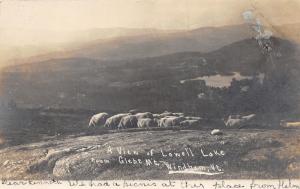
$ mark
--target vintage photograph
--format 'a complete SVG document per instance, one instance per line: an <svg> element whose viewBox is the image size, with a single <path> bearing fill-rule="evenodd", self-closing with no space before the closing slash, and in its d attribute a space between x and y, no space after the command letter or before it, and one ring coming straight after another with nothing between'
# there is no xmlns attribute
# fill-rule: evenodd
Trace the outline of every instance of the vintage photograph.
<svg viewBox="0 0 300 189"><path fill-rule="evenodd" d="M300 179L300 0L0 0L0 180L127 180L270 179Z"/></svg>

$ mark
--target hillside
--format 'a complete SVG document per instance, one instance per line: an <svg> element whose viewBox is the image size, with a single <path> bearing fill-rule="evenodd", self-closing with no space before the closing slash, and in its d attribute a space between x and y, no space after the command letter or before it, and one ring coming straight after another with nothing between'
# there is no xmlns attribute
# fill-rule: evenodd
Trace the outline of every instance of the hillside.
<svg viewBox="0 0 300 189"><path fill-rule="evenodd" d="M222 136L209 135L209 131L201 130L178 130L127 132L104 134L93 136L73 136L11 147L0 150L1 155L0 162L2 169L0 176L7 179L24 179L43 180L51 178L62 180L74 179L87 180L154 179L261 179L299 178L299 149L298 129L288 130L226 130ZM171 157L166 154L185 153L187 148L190 154L180 157ZM208 153L216 152L220 154L222 150L225 155L218 155L214 153L213 157L207 157ZM184 171L180 172L183 166L192 166ZM148 155L152 149L153 155ZM221 169L214 169L217 165ZM132 163L136 161L142 163Z"/></svg>
<svg viewBox="0 0 300 189"><path fill-rule="evenodd" d="M273 57L276 67L272 66L268 57L263 54L254 39L246 39L223 47L210 53L190 52L184 52L156 57L131 60L113 61L103 61L87 58L54 59L38 63L28 64L7 68L3 74L3 91L8 92L2 96L9 96L21 107L45 107L91 109L117 111L124 111L134 108L138 108L150 111L162 111L167 109L177 111L183 111L200 114L202 107L212 107L211 111L227 112L234 95L231 90L237 90L232 88L221 90L211 88L203 83L199 77L219 75L228 76L235 72L241 74L245 81L236 85L246 85L252 89L247 98L252 99L251 95L260 95L261 91L266 92L261 98L268 95L267 89L261 90L259 88L272 87L270 89L277 91L279 99L294 92L292 99L286 97L282 105L287 108L294 103L298 94L296 82L300 79L296 76L299 71L299 66L294 57L295 46L288 41L277 38L271 38L275 48ZM258 84L251 80L247 81L246 77L258 77L259 74L267 74L268 82ZM210 101L198 99L202 92ZM240 91L235 91L238 99L242 102ZM251 111L258 111L257 107L251 107ZM182 83L183 79L191 82ZM230 100L225 106L225 99ZM292 91L287 91L286 88L292 88ZM282 86L278 86L278 82L282 83Z"/></svg>

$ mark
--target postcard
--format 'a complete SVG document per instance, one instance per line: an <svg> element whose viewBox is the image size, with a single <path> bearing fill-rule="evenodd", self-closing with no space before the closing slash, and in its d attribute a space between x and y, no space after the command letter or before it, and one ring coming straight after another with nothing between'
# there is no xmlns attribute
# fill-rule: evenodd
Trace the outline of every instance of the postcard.
<svg viewBox="0 0 300 189"><path fill-rule="evenodd" d="M294 0L93 0L0 0L0 188L68 187L73 188L91 187L100 188L200 188L300 189L300 47L300 0Z"/></svg>

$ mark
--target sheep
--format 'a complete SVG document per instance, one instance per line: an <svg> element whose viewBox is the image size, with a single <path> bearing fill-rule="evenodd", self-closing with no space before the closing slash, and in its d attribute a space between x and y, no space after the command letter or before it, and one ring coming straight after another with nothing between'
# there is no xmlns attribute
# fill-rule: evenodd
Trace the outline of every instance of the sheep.
<svg viewBox="0 0 300 189"><path fill-rule="evenodd" d="M104 126L104 125L106 121L109 117L109 114L104 112L103 113L99 113L92 116L89 122L89 126L88 126L89 128L94 127L100 126L98 127Z"/></svg>
<svg viewBox="0 0 300 189"><path fill-rule="evenodd" d="M106 120L104 127L106 128L113 129L117 129L118 126L122 118L130 114L126 114L124 113L122 114L118 114L111 117Z"/></svg>
<svg viewBox="0 0 300 189"><path fill-rule="evenodd" d="M143 119L139 119L137 124L139 128L143 128L156 127L158 126L158 120L154 118L155 119L147 118L141 118Z"/></svg>
<svg viewBox="0 0 300 189"><path fill-rule="evenodd" d="M153 119L153 117L152 113L148 112L142 112L144 113L139 113L135 114L136 118L139 119L145 118L149 118Z"/></svg>
<svg viewBox="0 0 300 189"><path fill-rule="evenodd" d="M161 118L159 121L159 127L167 127L178 126L181 124L179 123L185 120L185 118L184 117L168 116L167 117Z"/></svg>
<svg viewBox="0 0 300 189"><path fill-rule="evenodd" d="M226 127L241 127L245 125L254 119L257 116L254 114L249 114L251 115L243 116L238 115L234 116L229 116L226 122L225 123Z"/></svg>
<svg viewBox="0 0 300 189"><path fill-rule="evenodd" d="M122 117L118 125L118 129L134 128L137 128L137 124L138 120L136 117L137 116L132 115L128 115L123 117Z"/></svg>

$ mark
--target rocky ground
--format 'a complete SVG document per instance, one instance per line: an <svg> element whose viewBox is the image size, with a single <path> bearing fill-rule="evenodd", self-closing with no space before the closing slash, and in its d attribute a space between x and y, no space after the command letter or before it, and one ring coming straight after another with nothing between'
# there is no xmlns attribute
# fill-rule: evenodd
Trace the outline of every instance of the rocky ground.
<svg viewBox="0 0 300 189"><path fill-rule="evenodd" d="M299 129L276 129L272 130L254 129L224 130L222 135L211 135L209 130L185 130L174 129L170 130L131 130L120 132L104 132L95 134L81 134L55 137L46 141L7 147L0 150L0 179L47 179L51 178L60 179L174 179L224 178L228 179L271 178L300 178L300 166Z"/></svg>

